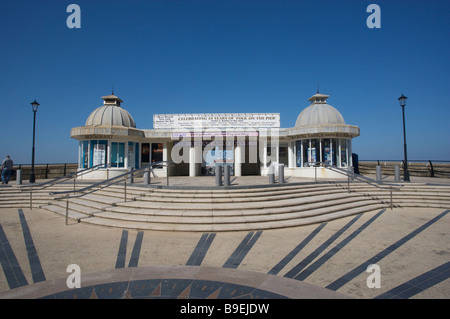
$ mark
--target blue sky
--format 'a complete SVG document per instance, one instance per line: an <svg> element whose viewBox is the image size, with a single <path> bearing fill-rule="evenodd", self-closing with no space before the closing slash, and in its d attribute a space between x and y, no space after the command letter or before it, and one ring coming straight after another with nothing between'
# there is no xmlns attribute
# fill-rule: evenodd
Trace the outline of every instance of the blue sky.
<svg viewBox="0 0 450 319"><path fill-rule="evenodd" d="M348 124L359 125L362 135L353 140L353 150L362 159L403 159L402 113L397 99L403 92L408 98L406 112L408 147L408 158L422 160L450 160L450 92L449 87L450 61L450 1L316 0L208 0L104 1L100 0L40 1L2 0L0 6L0 92L1 101L0 157L10 154L16 163L31 163L32 113L30 104L35 98L41 104L37 116L36 139L36 163L77 162L77 141L70 138L70 128L84 125L89 114L102 103L101 96L110 94L112 85L140 129L152 128L152 116L156 113L226 113L276 112L281 114L281 127L293 127L299 113L310 104L307 99L315 93L319 82L321 93L330 95L328 102L340 111ZM81 29L68 29L66 7L73 2L81 7ZM373 2L381 7L381 29L368 29L366 7Z"/></svg>

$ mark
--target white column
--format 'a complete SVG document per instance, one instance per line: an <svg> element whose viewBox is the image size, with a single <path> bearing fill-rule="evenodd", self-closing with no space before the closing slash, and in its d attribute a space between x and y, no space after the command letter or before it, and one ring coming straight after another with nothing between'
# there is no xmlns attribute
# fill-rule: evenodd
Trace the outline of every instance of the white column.
<svg viewBox="0 0 450 319"><path fill-rule="evenodd" d="M267 172L266 165L267 167L267 140L264 139L260 137L258 140L258 153L260 164L260 172L261 176L265 176Z"/></svg>
<svg viewBox="0 0 450 319"><path fill-rule="evenodd" d="M290 168L294 168L295 166L295 148L294 150L295 145L295 141L290 141L288 145L288 167Z"/></svg>
<svg viewBox="0 0 450 319"><path fill-rule="evenodd" d="M276 154L276 161L278 166L279 162L279 145L280 144L276 145L275 149L274 147Z"/></svg>
<svg viewBox="0 0 450 319"><path fill-rule="evenodd" d="M337 148L336 161L337 161L336 165L337 167L341 167L341 139L337 139Z"/></svg>
<svg viewBox="0 0 450 319"><path fill-rule="evenodd" d="M111 165L111 152L112 154L111 149L112 149L111 146L112 143L111 140L108 140L107 155L106 153L107 159L106 158L107 166L108 167L112 166Z"/></svg>
<svg viewBox="0 0 450 319"><path fill-rule="evenodd" d="M86 167L87 168L91 167L90 162L91 164L91 142L92 141L88 140L88 159ZM108 147L108 151L109 153L109 149ZM109 159L108 160L109 162Z"/></svg>
<svg viewBox="0 0 450 319"><path fill-rule="evenodd" d="M312 159L312 143L310 138L309 140L309 144L308 155L308 159L307 159L309 163ZM316 156L317 158L317 153L318 153L316 148Z"/></svg>
<svg viewBox="0 0 450 319"><path fill-rule="evenodd" d="M189 176L192 177L196 176L196 171L195 154L195 147L193 146L192 145L189 149Z"/></svg>
<svg viewBox="0 0 450 319"><path fill-rule="evenodd" d="M82 166L81 155L83 150L83 146L82 141L79 141L78 156L78 167L79 169L83 167Z"/></svg>
<svg viewBox="0 0 450 319"><path fill-rule="evenodd" d="M130 161L128 147L128 141L124 142L124 168L127 169L130 167Z"/></svg>
<svg viewBox="0 0 450 319"><path fill-rule="evenodd" d="M303 147L304 147L303 144L303 140L301 140L300 145L300 167L305 167L304 161L304 157L303 155L305 151ZM296 144L295 147L295 156L297 156L297 151L298 153L297 146L299 144ZM296 165L296 161L295 163L295 167L297 167Z"/></svg>
<svg viewBox="0 0 450 319"><path fill-rule="evenodd" d="M276 144L276 147L272 148L271 151L271 156L272 154L272 150L275 150L276 154L275 158L276 162L275 169L276 176L279 176L278 173L280 161L279 160L279 142L277 146ZM273 158L272 156L271 158Z"/></svg>
<svg viewBox="0 0 450 319"><path fill-rule="evenodd" d="M161 160L166 161L168 160L168 151L167 146L168 148L167 142L163 142L163 159Z"/></svg>
<svg viewBox="0 0 450 319"><path fill-rule="evenodd" d="M262 144L263 150L263 169L266 169L267 165L267 141L265 141L267 140L263 141L263 146Z"/></svg>
<svg viewBox="0 0 450 319"><path fill-rule="evenodd" d="M320 156L318 160L317 159L316 157L316 161L319 162L323 162L322 151L322 139L319 139L319 155L320 153L319 157ZM316 153L317 155L317 150Z"/></svg>
<svg viewBox="0 0 450 319"><path fill-rule="evenodd" d="M163 155L162 160L164 161L168 161L168 155L167 142L163 142ZM164 173L165 171L166 177L168 174L168 168L165 164L163 167Z"/></svg>
<svg viewBox="0 0 450 319"><path fill-rule="evenodd" d="M235 176L242 176L241 168L242 156L241 152L242 152L242 146L237 144L235 147L234 154L234 172Z"/></svg>

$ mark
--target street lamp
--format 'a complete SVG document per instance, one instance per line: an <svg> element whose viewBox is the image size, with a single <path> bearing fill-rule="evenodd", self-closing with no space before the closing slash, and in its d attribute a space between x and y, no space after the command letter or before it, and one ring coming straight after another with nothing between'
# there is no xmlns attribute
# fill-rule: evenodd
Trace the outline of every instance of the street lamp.
<svg viewBox="0 0 450 319"><path fill-rule="evenodd" d="M35 100L31 103L32 107L32 110L34 114L33 125L33 135L32 154L32 164L30 178L29 182L31 183L35 183L34 162L35 164L35 129L36 117L36 113L40 104Z"/></svg>
<svg viewBox="0 0 450 319"><path fill-rule="evenodd" d="M402 94L403 95L399 98L398 99L401 107L402 107L403 121L403 125L404 145L404 181L410 182L409 170L408 172L407 150L406 137L405 118L405 111L404 111L406 104L407 97L406 97Z"/></svg>

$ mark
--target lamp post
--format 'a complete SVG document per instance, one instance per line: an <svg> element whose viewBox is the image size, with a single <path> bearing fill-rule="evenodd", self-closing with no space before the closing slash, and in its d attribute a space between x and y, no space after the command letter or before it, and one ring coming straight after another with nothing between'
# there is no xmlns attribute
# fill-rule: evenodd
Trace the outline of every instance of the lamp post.
<svg viewBox="0 0 450 319"><path fill-rule="evenodd" d="M35 129L36 117L36 113L40 104L35 100L31 103L30 103L32 106L32 110L34 114L33 121L33 135L32 154L32 164L30 178L29 182L31 183L35 183L34 162L35 164Z"/></svg>
<svg viewBox="0 0 450 319"><path fill-rule="evenodd" d="M402 93L402 97L398 98L401 108L402 107L403 121L403 125L404 145L404 181L410 182L410 178L408 169L407 152L406 136L405 119L405 109L407 97L405 97Z"/></svg>

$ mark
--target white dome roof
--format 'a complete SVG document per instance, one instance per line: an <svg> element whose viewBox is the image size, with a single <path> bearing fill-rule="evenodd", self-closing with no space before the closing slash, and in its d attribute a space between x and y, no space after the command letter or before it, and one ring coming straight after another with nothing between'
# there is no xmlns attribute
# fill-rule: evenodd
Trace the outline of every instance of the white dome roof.
<svg viewBox="0 0 450 319"><path fill-rule="evenodd" d="M121 107L120 104L123 101L117 97L113 95L109 95L101 98L104 99L104 105L96 109L91 113L86 122L85 126L122 126L127 127L136 128L135 122L130 113Z"/></svg>
<svg viewBox="0 0 450 319"><path fill-rule="evenodd" d="M338 110L332 106L327 104L326 99L330 96L318 93L308 100L311 101L311 105L302 111L299 115L296 122L295 127L309 126L313 126L331 124L345 124L344 118Z"/></svg>

